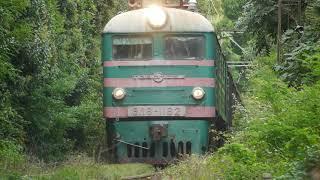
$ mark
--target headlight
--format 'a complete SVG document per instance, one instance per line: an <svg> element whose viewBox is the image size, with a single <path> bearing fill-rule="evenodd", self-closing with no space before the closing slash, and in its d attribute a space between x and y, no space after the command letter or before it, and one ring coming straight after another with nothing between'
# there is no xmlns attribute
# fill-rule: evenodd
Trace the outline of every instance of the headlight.
<svg viewBox="0 0 320 180"><path fill-rule="evenodd" d="M200 87L195 87L192 92L192 95L194 99L199 100L203 98L205 94L205 91Z"/></svg>
<svg viewBox="0 0 320 180"><path fill-rule="evenodd" d="M119 100L123 99L126 95L126 91L122 88L115 88L112 93L113 97L118 100Z"/></svg>
<svg viewBox="0 0 320 180"><path fill-rule="evenodd" d="M159 6L154 5L149 7L145 9L145 15L147 19L149 24L154 28L159 28L163 27L166 23L167 19L167 14L164 10L164 9Z"/></svg>

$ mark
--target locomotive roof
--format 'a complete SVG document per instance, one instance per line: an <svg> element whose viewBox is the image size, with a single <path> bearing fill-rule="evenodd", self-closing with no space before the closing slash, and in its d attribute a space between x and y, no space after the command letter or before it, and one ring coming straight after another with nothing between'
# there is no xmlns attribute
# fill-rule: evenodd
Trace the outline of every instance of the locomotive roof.
<svg viewBox="0 0 320 180"><path fill-rule="evenodd" d="M111 19L104 28L103 33L135 33L158 32L213 32L214 29L211 23L203 16L197 13L192 12L185 10L170 8L164 8L167 13L168 17L167 24L163 28L159 29L154 29L150 27L144 14L146 9L140 9L126 12L118 15Z"/></svg>

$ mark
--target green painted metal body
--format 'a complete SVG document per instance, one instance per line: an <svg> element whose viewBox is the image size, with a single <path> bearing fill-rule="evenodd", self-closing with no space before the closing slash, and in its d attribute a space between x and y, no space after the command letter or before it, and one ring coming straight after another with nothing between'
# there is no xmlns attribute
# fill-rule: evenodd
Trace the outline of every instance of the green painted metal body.
<svg viewBox="0 0 320 180"><path fill-rule="evenodd" d="M197 35L205 37L205 60L215 61L216 66L131 66L103 67L103 78L130 78L134 75L151 74L155 72L161 72L165 74L176 75L184 75L191 78L213 78L217 79L217 85L215 88L211 87L204 87L206 94L205 98L200 101L194 100L191 96L191 92L194 87L144 87L126 88L127 95L124 100L118 101L112 98L112 92L115 87L105 87L103 93L104 93L103 100L104 107L123 107L148 105L157 106L171 106L175 105L184 106L199 106L216 107L220 116L226 121L227 116L226 103L226 68L225 63L219 50L219 46L216 36L214 32L206 33L167 33L161 32L150 34L117 34L105 33L102 37L102 61L113 61L112 52L112 37L122 35L140 35L152 37L153 40L152 59L161 60L166 61L164 57L164 38L169 35ZM173 160L176 156L171 155L170 144L174 144L177 151L179 147L179 142L183 143L186 153L187 143L191 143L192 147L191 154L204 154L209 145L208 136L210 124L214 122L214 119L191 119L186 119L179 117L171 118L157 117L159 118L143 117L145 118L123 119L107 119L108 127L108 135L113 139L116 144L116 157L119 162L136 162L165 163ZM153 141L150 135L150 129L154 125L162 125L166 126L167 135L163 137L158 141ZM166 142L169 150L165 156L163 151ZM151 145L155 149L154 156L151 155ZM137 147L147 145L148 150ZM217 67L221 69L216 70ZM138 146L131 146L135 144Z"/></svg>
<svg viewBox="0 0 320 180"><path fill-rule="evenodd" d="M205 153L208 147L208 139L209 121L201 120L195 120L191 121L185 120L166 120L158 119L160 120L142 121L122 121L116 122L112 124L114 131L120 134L120 139L133 144L142 146L144 145L149 148L149 150L144 150L144 149L128 145L124 143L118 143L117 148L117 155L118 161L123 163L130 162L145 162L154 164L170 162L178 157L173 154L170 147L174 144L176 147L176 153L181 152L181 150L177 148L179 144L183 143L185 148L186 142L190 142L193 148L192 147L191 153L196 154L201 154ZM165 123L167 126L168 135L159 141L154 141L150 138L149 133L149 129L153 124L157 124L160 123ZM131 154L128 158L128 148L131 148ZM150 149L153 145L154 150ZM186 152L186 149L182 150L182 151Z"/></svg>
<svg viewBox="0 0 320 180"><path fill-rule="evenodd" d="M210 106L215 106L216 99L215 94L215 88L204 88L206 95L202 101L198 101L193 99L190 94L192 91L193 87L169 87L153 88L150 87L146 88L126 88L127 93L127 97L121 101L116 101L110 96L114 88L105 88L104 93L107 97L103 99L105 107L125 107L129 106L148 105L160 106L167 105L185 105L189 106L193 105Z"/></svg>

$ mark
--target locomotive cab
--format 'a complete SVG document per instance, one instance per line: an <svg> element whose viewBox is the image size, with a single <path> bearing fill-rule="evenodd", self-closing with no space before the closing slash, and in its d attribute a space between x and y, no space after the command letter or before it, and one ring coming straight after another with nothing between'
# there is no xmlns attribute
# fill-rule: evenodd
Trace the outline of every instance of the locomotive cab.
<svg viewBox="0 0 320 180"><path fill-rule="evenodd" d="M113 148L113 157L119 162L145 162L153 164L166 164L184 155L191 154L203 154L207 151L209 144L208 136L211 123L216 119L216 93L216 75L215 60L218 56L215 50L218 46L214 30L210 22L200 14L180 9L161 7L151 8L133 10L116 16L105 26L103 33L102 52L104 83L104 116L107 122L107 129L109 141L109 146ZM160 14L160 17L155 16Z"/></svg>

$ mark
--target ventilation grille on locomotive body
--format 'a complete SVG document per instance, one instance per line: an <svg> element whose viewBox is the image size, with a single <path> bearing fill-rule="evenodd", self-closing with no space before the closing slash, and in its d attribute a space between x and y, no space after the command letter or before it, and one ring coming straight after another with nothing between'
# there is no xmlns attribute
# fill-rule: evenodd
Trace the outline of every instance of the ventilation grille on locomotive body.
<svg viewBox="0 0 320 180"><path fill-rule="evenodd" d="M160 147L157 147L162 151L160 155L164 158L177 158L181 155L191 155L192 153L192 145L191 141L187 141L187 142L180 141L176 143L172 141L170 142L163 142L159 143ZM135 142L137 143L133 143L138 146L133 146L129 144L127 146L127 157L130 158L154 158L156 155L156 147L155 149L156 143L154 142L149 143L145 142L141 143ZM139 147L140 146L145 147L146 149Z"/></svg>

